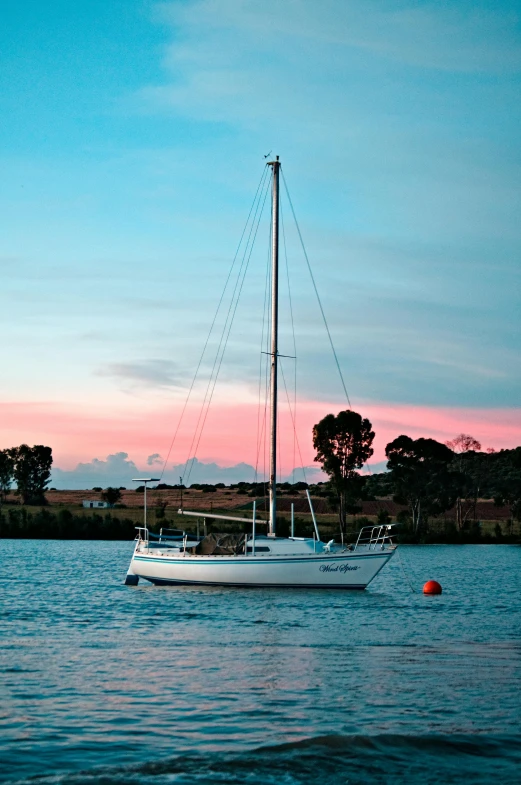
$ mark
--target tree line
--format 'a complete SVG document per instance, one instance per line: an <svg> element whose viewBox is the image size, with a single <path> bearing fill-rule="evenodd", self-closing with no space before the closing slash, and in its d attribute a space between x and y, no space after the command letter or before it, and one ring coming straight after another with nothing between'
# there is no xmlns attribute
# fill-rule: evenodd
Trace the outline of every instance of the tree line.
<svg viewBox="0 0 521 785"><path fill-rule="evenodd" d="M455 506L457 528L462 531L475 519L477 500L481 497L493 498L497 505L509 505L512 520L521 521L521 449L482 452L480 443L470 435L462 434L444 444L429 438L414 439L402 434L386 445L387 472L376 479L361 475L359 471L374 453L372 446L375 435L370 421L350 409L335 415L329 414L313 427L313 443L317 453L315 458L329 478L332 499L337 504L342 537L347 531L347 515L360 511L360 501L378 495L391 495L396 502L405 505L413 532L417 534L426 529L430 518L439 516Z"/></svg>

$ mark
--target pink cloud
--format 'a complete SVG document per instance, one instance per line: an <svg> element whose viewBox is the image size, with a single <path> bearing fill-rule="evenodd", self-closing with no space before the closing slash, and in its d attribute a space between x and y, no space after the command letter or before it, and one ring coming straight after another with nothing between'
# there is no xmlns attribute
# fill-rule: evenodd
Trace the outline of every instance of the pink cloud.
<svg viewBox="0 0 521 785"><path fill-rule="evenodd" d="M156 452L166 456L177 423L178 409L159 408L153 413L136 410L101 411L84 405L75 409L68 404L34 402L30 403L0 403L0 448L23 443L45 443L52 446L57 466L70 470L78 463L123 450L139 465L145 466L147 456ZM372 421L376 433L374 462L383 461L385 444L404 432L414 437L427 436L444 441L462 432L470 433L482 443L483 447L508 448L521 444L521 409L481 409L417 406L379 402L358 403L354 408ZM256 404L240 403L220 403L211 408L196 455L202 461L215 461L222 465L231 465L242 461L255 465L257 461L257 430L258 414ZM304 465L312 464L314 456L311 440L312 426L327 413L340 411L339 405L308 401L297 405L297 428ZM288 473L293 467L294 444L290 417L286 407L280 406L280 460L283 472ZM188 456L198 411L193 411L181 429L169 462L182 464ZM295 446L295 464L300 466L299 453ZM258 462L261 470L264 462L262 449Z"/></svg>

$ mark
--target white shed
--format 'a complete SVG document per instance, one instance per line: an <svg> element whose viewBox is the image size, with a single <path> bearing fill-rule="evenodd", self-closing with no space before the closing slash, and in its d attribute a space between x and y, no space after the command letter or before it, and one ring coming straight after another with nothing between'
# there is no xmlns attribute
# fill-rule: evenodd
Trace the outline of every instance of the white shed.
<svg viewBox="0 0 521 785"><path fill-rule="evenodd" d="M101 501L95 500L94 501L88 500L83 500L83 508L105 509L110 507L109 503L105 501Z"/></svg>

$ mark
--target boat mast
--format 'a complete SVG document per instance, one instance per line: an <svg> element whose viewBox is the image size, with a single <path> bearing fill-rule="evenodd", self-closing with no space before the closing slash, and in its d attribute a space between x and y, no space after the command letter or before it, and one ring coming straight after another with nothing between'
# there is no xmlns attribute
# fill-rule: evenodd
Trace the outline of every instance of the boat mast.
<svg viewBox="0 0 521 785"><path fill-rule="evenodd" d="M270 476L269 491L270 507L268 536L274 537L276 525L276 493L277 455L277 385L278 359L278 267L279 245L279 175L280 167L279 156L276 156L276 160L269 163L273 170L272 193L272 280L271 313L271 364L270 387Z"/></svg>

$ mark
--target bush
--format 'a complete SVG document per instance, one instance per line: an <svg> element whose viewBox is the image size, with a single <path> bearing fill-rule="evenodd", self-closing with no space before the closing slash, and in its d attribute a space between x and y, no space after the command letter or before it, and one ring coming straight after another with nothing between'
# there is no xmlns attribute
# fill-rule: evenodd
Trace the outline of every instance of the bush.
<svg viewBox="0 0 521 785"><path fill-rule="evenodd" d="M377 520L378 525L387 525L391 523L392 518L388 511L382 508L378 511Z"/></svg>
<svg viewBox="0 0 521 785"><path fill-rule="evenodd" d="M369 519L369 518L365 516L360 516L362 517L356 518L353 521L353 526L358 527L358 529L360 529L367 526L375 526L374 522Z"/></svg>
<svg viewBox="0 0 521 785"><path fill-rule="evenodd" d="M290 537L290 522L283 518L276 518L276 535L282 537Z"/></svg>
<svg viewBox="0 0 521 785"><path fill-rule="evenodd" d="M45 508L33 513L23 507L19 509L8 509L7 517L0 513L0 538L58 539L105 540L120 540L129 541L134 539L135 533L135 524L133 520L114 517L110 515L103 516L95 514L91 516L76 515L66 509L54 513Z"/></svg>
<svg viewBox="0 0 521 785"><path fill-rule="evenodd" d="M117 488L112 487L108 487L101 493L101 498L105 501L111 506L113 506L120 501L121 497L121 491Z"/></svg>

